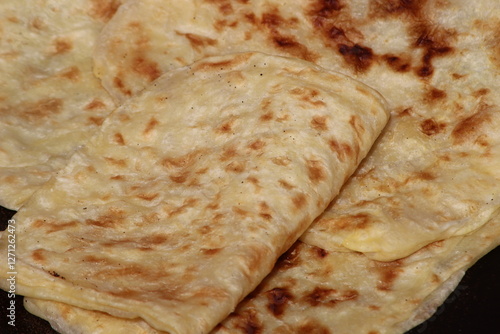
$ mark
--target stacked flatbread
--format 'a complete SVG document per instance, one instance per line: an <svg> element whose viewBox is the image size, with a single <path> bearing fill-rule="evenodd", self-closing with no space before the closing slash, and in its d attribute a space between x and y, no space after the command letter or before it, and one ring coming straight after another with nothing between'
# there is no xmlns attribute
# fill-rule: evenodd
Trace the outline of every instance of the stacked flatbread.
<svg viewBox="0 0 500 334"><path fill-rule="evenodd" d="M500 177L499 88L500 51L498 47L500 4L492 0L468 1L296 1L283 7L279 1L130 1L120 7L98 37L94 58L96 75L118 104L129 106L154 90L156 80L166 73L206 57L247 51L300 58L360 80L379 91L388 101L393 117L372 151L335 200L282 259L258 289L214 330L221 332L273 332L293 333L302 331L400 333L429 317L459 281L463 272L481 256L500 243L497 213L500 203L497 185ZM160 325L156 315L134 314L116 311L119 307L51 295L32 289L30 295L61 302L27 299L28 310L51 321L55 328L64 332L136 332L156 333ZM31 207L36 211L42 206L46 193L58 192L66 181L59 177L31 201L18 217L33 222ZM114 194L99 191L89 192L71 187L54 200L56 207L68 196L75 202L90 198L113 198ZM135 134L143 128L134 126L113 134L105 126L109 140L129 146L124 134ZM321 116L305 123L322 135L333 128ZM143 184L133 191L116 190L136 206L138 194L149 197ZM187 131L182 144L185 149L194 149L201 135ZM330 143L340 157L348 157L351 149L335 141ZM366 135L366 126L353 118L349 122L358 135ZM192 163L198 154L171 164L172 171ZM117 156L103 164L120 164L128 155L116 149ZM134 215L110 211L101 217L125 219ZM295 237L290 236L270 258L285 250ZM102 222L91 215L78 213L79 220ZM310 104L318 103L315 93L301 97ZM186 99L192 99L197 89L186 86ZM73 218L65 218L69 229L80 229L80 224L72 225ZM50 221L39 225L49 231L57 227ZM281 119L280 113L274 112L265 116L271 120ZM220 127L232 132L231 118ZM256 272L252 278L254 284L261 279L263 272ZM148 208L151 220L158 219L157 212ZM314 192L325 203L332 197ZM72 217L75 213L64 210L60 217ZM107 146L94 140L90 147ZM177 206L192 210L188 202ZM127 319L138 315L147 321ZM150 171L137 162L140 171ZM76 174L66 166L66 175ZM89 177L88 170L77 183ZM149 246L134 242L138 249ZM238 86L232 78L226 84ZM65 276L54 269L55 276ZM153 156L153 151L140 160ZM147 128L147 116L142 127ZM183 178L182 172L173 176Z"/></svg>

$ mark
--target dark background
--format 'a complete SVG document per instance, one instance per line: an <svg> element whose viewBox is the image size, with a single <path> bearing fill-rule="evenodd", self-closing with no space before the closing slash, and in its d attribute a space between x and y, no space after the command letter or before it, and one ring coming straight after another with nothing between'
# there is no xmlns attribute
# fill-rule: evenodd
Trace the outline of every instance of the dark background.
<svg viewBox="0 0 500 334"><path fill-rule="evenodd" d="M457 288L430 319L405 334L500 334L500 247L497 247L474 265L467 273ZM21 295L16 297L16 327L8 326L7 310L10 300L5 292L0 289L0 334L56 334L47 322L30 314L23 308ZM0 230L5 230L7 222L15 212L0 207Z"/></svg>

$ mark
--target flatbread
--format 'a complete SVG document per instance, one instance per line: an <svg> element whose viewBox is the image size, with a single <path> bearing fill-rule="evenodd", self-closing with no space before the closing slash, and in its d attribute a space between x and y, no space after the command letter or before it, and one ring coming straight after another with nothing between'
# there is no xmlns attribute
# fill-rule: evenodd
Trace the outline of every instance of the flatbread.
<svg viewBox="0 0 500 334"><path fill-rule="evenodd" d="M50 178L66 162L69 155L97 129L106 115L114 109L115 103L92 73L92 54L97 35L119 5L120 0L2 0L0 6L0 205L10 209L18 209L32 193Z"/></svg>
<svg viewBox="0 0 500 334"><path fill-rule="evenodd" d="M100 35L95 55L96 72L109 92L120 101L139 92L160 74L204 56L232 51L253 50L302 58L359 79L380 92L388 101L394 116L373 152L331 207L301 239L307 243L331 250L363 252L373 259L388 261L407 256L429 243L453 236L469 233L487 222L500 206L499 191L491 186L500 182L500 107L499 84L500 50L498 40L500 25L500 2L494 0L424 1L363 0L343 1L295 1L283 6L280 1L268 0L240 1L210 1L202 0L187 2L156 0L129 1L119 10Z"/></svg>
<svg viewBox="0 0 500 334"><path fill-rule="evenodd" d="M278 262L274 270L254 292L238 306L237 310L217 327L212 333L315 333L377 333L382 334L403 333L429 318L459 283L465 271L477 260L500 243L500 217L496 217L478 230L469 235L455 237L431 244L406 258L391 262L380 262L371 260L361 253L330 252L298 241ZM65 334L82 333L132 333L157 334L162 332L154 330L143 321L117 318L104 313L94 312L54 302L27 298L24 305L30 312L49 321L53 328Z"/></svg>
<svg viewBox="0 0 500 334"><path fill-rule="evenodd" d="M165 74L140 95L127 101L105 120L98 134L72 156L68 164L24 205L13 218L16 222L16 284L18 293L26 296L54 300L127 318L141 317L154 328L172 333L199 333L208 331L229 314L240 300L256 287L271 270L278 257L287 250L337 194L342 185L366 154L388 120L389 114L381 95L359 82L301 60L254 53L239 53L207 59ZM6 253L9 242L3 236L0 246ZM0 271L5 275L9 271L4 262Z"/></svg>

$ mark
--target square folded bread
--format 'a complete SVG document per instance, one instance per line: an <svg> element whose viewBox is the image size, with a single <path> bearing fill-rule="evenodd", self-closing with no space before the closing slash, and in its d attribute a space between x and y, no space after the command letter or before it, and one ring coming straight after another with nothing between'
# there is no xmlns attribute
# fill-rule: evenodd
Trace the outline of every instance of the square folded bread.
<svg viewBox="0 0 500 334"><path fill-rule="evenodd" d="M25 296L53 300L126 318L142 318L154 328L172 333L206 333L225 318L247 294L251 292L272 269L279 256L289 248L336 195L368 151L388 120L389 112L381 95L360 82L302 60L257 53L237 53L229 55L207 58L188 66L168 72L135 97L128 100L107 118L97 133L70 158L68 164L30 198L13 218L16 222L16 250L17 292ZM1 238L0 248L7 252L8 238ZM2 276L9 271L5 263L1 263Z"/></svg>

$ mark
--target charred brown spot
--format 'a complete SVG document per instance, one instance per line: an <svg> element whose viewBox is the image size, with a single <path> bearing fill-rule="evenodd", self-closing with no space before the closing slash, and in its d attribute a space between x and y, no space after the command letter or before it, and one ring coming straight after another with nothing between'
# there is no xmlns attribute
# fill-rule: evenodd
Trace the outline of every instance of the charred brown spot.
<svg viewBox="0 0 500 334"><path fill-rule="evenodd" d="M382 56L382 58L388 65L390 68L396 72L408 72L411 68L411 66L409 60L407 60L395 55L386 55Z"/></svg>
<svg viewBox="0 0 500 334"><path fill-rule="evenodd" d="M159 122L156 118L152 117L149 121L147 125L146 126L145 130L143 132L144 135L148 135L151 131L153 131L158 124L159 124Z"/></svg>
<svg viewBox="0 0 500 334"><path fill-rule="evenodd" d="M156 79L161 75L161 71L158 66L158 64L152 61L140 56L138 56L134 58L132 66L135 72L145 77L150 81L152 81Z"/></svg>
<svg viewBox="0 0 500 334"><path fill-rule="evenodd" d="M436 134L440 133L446 128L446 124L444 123L439 123L435 120L431 118L423 121L420 125L421 132L428 136L436 135Z"/></svg>
<svg viewBox="0 0 500 334"><path fill-rule="evenodd" d="M267 291L265 294L268 300L267 307L270 311L275 317L280 317L284 312L286 308L287 304L293 300L293 295L289 292L287 288L274 288L274 289Z"/></svg>
<svg viewBox="0 0 500 334"><path fill-rule="evenodd" d="M293 245L283 254L280 257L277 262L277 268L281 270L284 270L292 268L296 266L300 265L300 256L299 258L300 251L299 247L300 249L301 242L297 242Z"/></svg>
<svg viewBox="0 0 500 334"><path fill-rule="evenodd" d="M251 309L245 309L240 312L232 313L229 317L230 319L234 319L235 327L236 329L240 330L242 334L263 334L264 332L263 326L259 319L256 311ZM222 328L224 326L220 325Z"/></svg>
<svg viewBox="0 0 500 334"><path fill-rule="evenodd" d="M292 197L292 201L296 209L302 209L307 203L307 197L303 194L298 194Z"/></svg>
<svg viewBox="0 0 500 334"><path fill-rule="evenodd" d="M114 137L115 142L119 144L120 145L125 145L125 141L122 134L120 133L116 133L115 132Z"/></svg>
<svg viewBox="0 0 500 334"><path fill-rule="evenodd" d="M386 1L375 1L371 3L371 16L379 17L394 16L401 16L420 17L423 6L425 6L426 0L388 0Z"/></svg>
<svg viewBox="0 0 500 334"><path fill-rule="evenodd" d="M62 276L55 271L50 271L48 272L51 276L65 280L64 279L66 278Z"/></svg>
<svg viewBox="0 0 500 334"><path fill-rule="evenodd" d="M338 46L338 50L348 64L352 65L356 71L361 72L365 71L369 68L373 61L374 57L373 52L371 48L362 46L358 44L351 46L345 44L341 44Z"/></svg>
<svg viewBox="0 0 500 334"><path fill-rule="evenodd" d="M306 163L307 170L309 179L314 183L318 183L325 180L326 178L326 171L321 162L322 161L314 160L307 160Z"/></svg>
<svg viewBox="0 0 500 334"><path fill-rule="evenodd" d="M328 253L325 249L315 246L313 246L312 251L315 256L321 259L326 257L328 254Z"/></svg>

